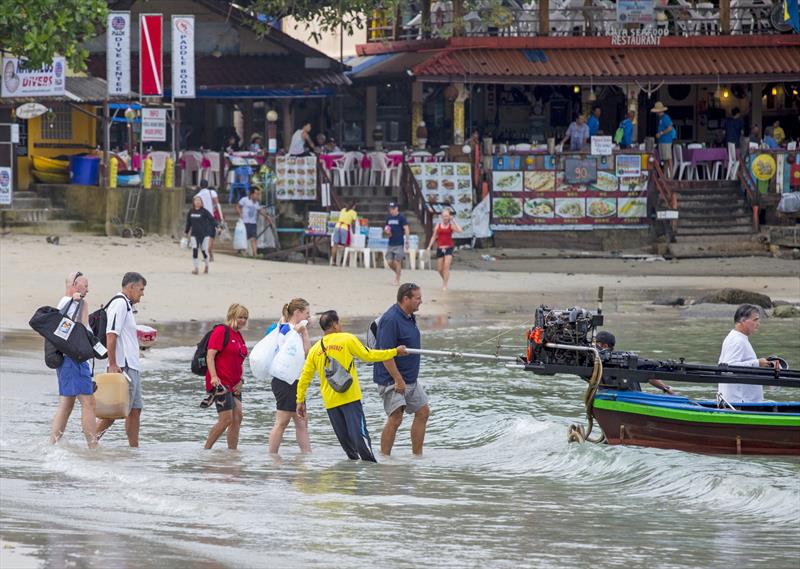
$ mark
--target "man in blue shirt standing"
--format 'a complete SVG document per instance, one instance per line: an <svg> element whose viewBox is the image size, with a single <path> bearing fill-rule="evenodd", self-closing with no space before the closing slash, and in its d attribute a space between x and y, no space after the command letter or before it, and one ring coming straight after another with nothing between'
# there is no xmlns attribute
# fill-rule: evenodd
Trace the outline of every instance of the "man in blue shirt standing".
<svg viewBox="0 0 800 569"><path fill-rule="evenodd" d="M733 109L730 117L725 121L725 138L726 144L733 144L738 148L744 127L744 122L738 107Z"/></svg>
<svg viewBox="0 0 800 569"><path fill-rule="evenodd" d="M676 137L676 133L673 124L672 119L665 112L669 109L659 100L655 105L651 112L656 113L659 119L657 130L655 136L657 142L660 159L665 163L665 173L667 177L672 177L672 145Z"/></svg>
<svg viewBox="0 0 800 569"><path fill-rule="evenodd" d="M388 247L385 254L385 258L390 269L394 271L395 275L394 285L399 285L402 268L402 264L408 247L408 240L410 229L407 221L404 215L399 213L398 205L394 202L389 202L389 214L386 221L384 231L389 234L389 240Z"/></svg>
<svg viewBox="0 0 800 569"><path fill-rule="evenodd" d="M594 136L598 134L600 129L600 125L599 118L602 112L600 106L594 106L588 120L589 135L590 137Z"/></svg>
<svg viewBox="0 0 800 569"><path fill-rule="evenodd" d="M628 110L626 118L620 123L619 128L623 130L623 135L620 141L620 148L627 149L625 148L630 148L633 143L634 121L636 114L635 110Z"/></svg>
<svg viewBox="0 0 800 569"><path fill-rule="evenodd" d="M377 385L388 417L381 436L381 453L387 456L391 454L397 431L403 420L404 413L413 414L414 418L411 428L412 451L414 455L422 455L427 422L430 412L427 396L423 387L418 381L420 358L418 354L411 354L398 360L392 359L376 364L373 369L373 380ZM420 349L421 340L414 313L418 311L422 301L421 288L415 284L405 283L399 287L397 294L397 303L393 305L381 316L378 324L376 350L393 342L401 341L407 348Z"/></svg>

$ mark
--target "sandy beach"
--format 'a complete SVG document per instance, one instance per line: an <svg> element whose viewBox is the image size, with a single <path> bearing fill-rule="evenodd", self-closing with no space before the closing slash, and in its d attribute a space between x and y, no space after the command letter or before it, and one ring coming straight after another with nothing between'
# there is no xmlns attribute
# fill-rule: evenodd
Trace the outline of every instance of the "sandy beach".
<svg viewBox="0 0 800 569"><path fill-rule="evenodd" d="M75 269L89 275L91 308L98 307L119 290L122 273L132 270L140 272L149 280L137 319L142 324L221 320L232 301L246 305L254 318L277 318L284 303L294 296L309 299L315 312L335 307L344 317L369 317L380 313L393 302L396 290L389 271L265 261L218 254L209 275L191 275L191 254L169 238L151 237L140 240L86 236L65 236L58 246L48 244L42 236L7 236L0 238L0 328L7 330L26 329L28 320L38 306L54 303L63 292L63 278ZM691 298L708 289L732 287L765 293L773 298L800 302L800 262L762 257L737 259L697 259L666 262L615 258L553 258L557 251L528 255L517 252L488 251L497 257L497 261L481 261L482 250L457 252L449 291L440 291L440 278L435 271L403 271L403 280L417 282L423 290L425 316L528 315L538 303L593 304L598 286L604 286L606 301L649 301L658 296L674 294Z"/></svg>

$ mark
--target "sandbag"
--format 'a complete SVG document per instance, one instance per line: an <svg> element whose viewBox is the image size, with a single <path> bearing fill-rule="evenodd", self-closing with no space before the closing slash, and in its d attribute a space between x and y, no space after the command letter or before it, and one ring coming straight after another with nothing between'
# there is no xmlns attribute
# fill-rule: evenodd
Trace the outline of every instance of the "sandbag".
<svg viewBox="0 0 800 569"><path fill-rule="evenodd" d="M800 212L800 192L793 192L789 193L784 193L781 197L777 209L780 213L795 213Z"/></svg>
<svg viewBox="0 0 800 569"><path fill-rule="evenodd" d="M95 376L95 381L97 385L97 389L95 393L96 409L96 417L102 419L122 419L128 416L130 409L130 403L129 380L121 373L103 373Z"/></svg>
<svg viewBox="0 0 800 569"><path fill-rule="evenodd" d="M280 326L277 326L254 346L249 356L250 368L253 375L257 380L266 380L269 376L269 370L282 343L283 336L280 333Z"/></svg>
<svg viewBox="0 0 800 569"><path fill-rule="evenodd" d="M291 384L299 378L305 362L305 355L302 338L299 333L292 329L285 336L283 343L275 356L270 369L270 375L276 378Z"/></svg>
<svg viewBox="0 0 800 569"><path fill-rule="evenodd" d="M239 218L235 227L233 239L233 246L234 250L247 250L247 241L246 228L244 222Z"/></svg>

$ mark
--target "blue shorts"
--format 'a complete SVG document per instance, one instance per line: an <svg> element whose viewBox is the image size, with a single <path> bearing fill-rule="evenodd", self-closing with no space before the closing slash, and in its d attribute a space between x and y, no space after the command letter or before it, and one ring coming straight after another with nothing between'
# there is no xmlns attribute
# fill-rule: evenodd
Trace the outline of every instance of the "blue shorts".
<svg viewBox="0 0 800 569"><path fill-rule="evenodd" d="M58 383L59 387L59 396L72 397L79 395L92 395L94 391L92 374L88 362L79 363L67 356L64 356L64 362L57 370Z"/></svg>
<svg viewBox="0 0 800 569"><path fill-rule="evenodd" d="M340 227L336 227L334 231L333 236L333 242L334 244L347 246L349 229Z"/></svg>

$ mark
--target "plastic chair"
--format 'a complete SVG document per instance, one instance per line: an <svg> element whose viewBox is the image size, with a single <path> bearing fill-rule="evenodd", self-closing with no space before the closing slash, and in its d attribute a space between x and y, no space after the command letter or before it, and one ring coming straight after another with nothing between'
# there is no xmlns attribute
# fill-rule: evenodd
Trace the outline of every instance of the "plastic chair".
<svg viewBox="0 0 800 569"><path fill-rule="evenodd" d="M725 176L726 180L735 180L737 176L740 164L737 158L736 147L736 143L727 143L728 157L728 164Z"/></svg>
<svg viewBox="0 0 800 569"><path fill-rule="evenodd" d="M152 166L153 186L163 186L163 177L166 166L166 161L170 156L170 152L160 151L156 151L149 154L147 158L151 160Z"/></svg>
<svg viewBox="0 0 800 569"><path fill-rule="evenodd" d="M242 192L242 197L249 195L251 171L249 166L240 166L233 169L233 179L229 187L229 204L238 203L239 200L238 193L240 189Z"/></svg>
<svg viewBox="0 0 800 569"><path fill-rule="evenodd" d="M184 151L179 158L183 161L183 167L181 171L181 185L185 187L198 184L201 172L202 154L196 151Z"/></svg>
<svg viewBox="0 0 800 569"><path fill-rule="evenodd" d="M202 154L202 160L208 161L209 165L207 168L201 168L201 174L209 183L213 187L218 187L221 179L221 173L219 153L213 152L206 152Z"/></svg>
<svg viewBox="0 0 800 569"><path fill-rule="evenodd" d="M380 152L374 152L369 154L370 162L371 162L368 177L368 185L389 185L390 175L389 167L386 159L386 155Z"/></svg>
<svg viewBox="0 0 800 569"><path fill-rule="evenodd" d="M673 175L674 179L679 180L683 177L684 172L688 170L687 179L692 180L691 171L691 162L684 161L682 147L678 144L673 144Z"/></svg>
<svg viewBox="0 0 800 569"><path fill-rule="evenodd" d="M341 158L335 160L333 169L331 167L331 180L335 186L346 186L351 185L356 175L356 153L351 152L346 154Z"/></svg>

